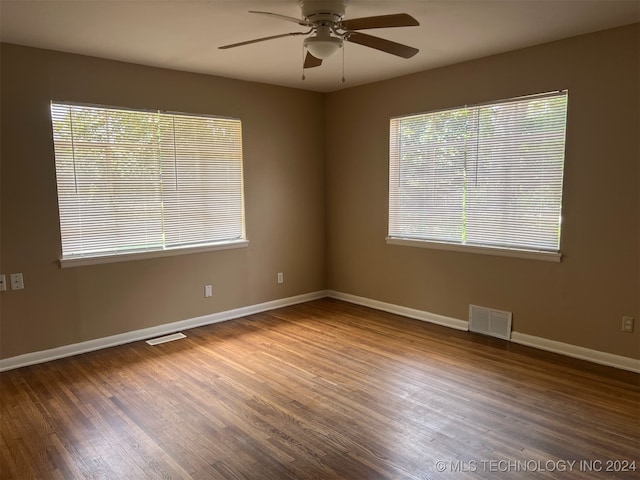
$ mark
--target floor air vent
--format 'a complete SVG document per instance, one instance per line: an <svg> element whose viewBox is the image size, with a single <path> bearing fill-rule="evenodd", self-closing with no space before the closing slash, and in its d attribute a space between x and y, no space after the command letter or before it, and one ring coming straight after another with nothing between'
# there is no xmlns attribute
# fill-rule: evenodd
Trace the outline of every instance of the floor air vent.
<svg viewBox="0 0 640 480"><path fill-rule="evenodd" d="M510 340L511 332L512 313L509 312L491 309L474 305L469 305L469 330L474 332L488 335L503 339Z"/></svg>
<svg viewBox="0 0 640 480"><path fill-rule="evenodd" d="M180 332L179 332L177 333L176 333L160 337L157 337L153 339L147 340L146 343L153 346L156 345L184 338L187 336Z"/></svg>

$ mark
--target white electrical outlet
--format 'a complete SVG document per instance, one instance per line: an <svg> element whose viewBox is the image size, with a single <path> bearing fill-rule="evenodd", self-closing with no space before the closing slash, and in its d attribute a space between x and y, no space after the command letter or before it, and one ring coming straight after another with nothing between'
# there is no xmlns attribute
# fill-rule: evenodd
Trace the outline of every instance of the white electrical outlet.
<svg viewBox="0 0 640 480"><path fill-rule="evenodd" d="M14 274L10 274L10 278L11 288L13 290L19 290L24 289L24 286L23 277L22 273L16 273Z"/></svg>
<svg viewBox="0 0 640 480"><path fill-rule="evenodd" d="M277 274L277 282L278 284L282 284L284 282L283 273L281 272Z"/></svg>
<svg viewBox="0 0 640 480"><path fill-rule="evenodd" d="M6 275L4 274L0 274L0 291L6 291L7 287L6 286Z"/></svg>
<svg viewBox="0 0 640 480"><path fill-rule="evenodd" d="M212 296L212 285L205 285L204 290L204 294L205 298L213 297Z"/></svg>
<svg viewBox="0 0 640 480"><path fill-rule="evenodd" d="M629 316L623 316L622 323L622 331L625 332L632 333L634 328L634 318Z"/></svg>

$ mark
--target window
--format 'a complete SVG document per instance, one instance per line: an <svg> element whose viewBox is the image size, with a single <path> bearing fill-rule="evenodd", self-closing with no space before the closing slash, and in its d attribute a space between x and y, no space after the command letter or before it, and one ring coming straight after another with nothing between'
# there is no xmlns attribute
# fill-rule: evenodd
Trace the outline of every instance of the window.
<svg viewBox="0 0 640 480"><path fill-rule="evenodd" d="M58 103L52 103L51 108L57 180L63 266L178 253L246 245L244 232L241 121L236 119Z"/></svg>
<svg viewBox="0 0 640 480"><path fill-rule="evenodd" d="M390 138L389 243L415 244L415 240L436 248L469 249L483 253L539 252L548 255L546 259L559 261L560 229L567 100L567 92L563 91L390 119Z"/></svg>

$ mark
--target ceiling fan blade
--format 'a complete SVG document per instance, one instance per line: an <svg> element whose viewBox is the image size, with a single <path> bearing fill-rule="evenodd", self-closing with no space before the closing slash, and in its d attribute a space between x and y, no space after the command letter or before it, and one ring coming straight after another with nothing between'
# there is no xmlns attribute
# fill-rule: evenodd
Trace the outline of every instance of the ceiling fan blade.
<svg viewBox="0 0 640 480"><path fill-rule="evenodd" d="M304 35L308 32L293 32L289 33L282 34L266 37L250 40L242 42L226 45L218 47L220 49L227 49L245 45L280 38L290 36Z"/></svg>
<svg viewBox="0 0 640 480"><path fill-rule="evenodd" d="M419 26L419 22L414 18L406 13L396 14L366 17L344 20L340 23L341 27L347 30L355 30L381 28L415 26Z"/></svg>
<svg viewBox="0 0 640 480"><path fill-rule="evenodd" d="M303 68L311 68L320 66L322 63L322 59L320 59L314 56L309 52L307 52L305 59Z"/></svg>
<svg viewBox="0 0 640 480"><path fill-rule="evenodd" d="M419 52L418 49L381 38L357 32L354 32L347 35L345 39L351 42L389 53L404 58L410 58Z"/></svg>
<svg viewBox="0 0 640 480"><path fill-rule="evenodd" d="M303 19L299 19L292 17L287 16L269 12L255 11L249 11L249 13L264 15L284 20L295 23L302 26L311 26L312 24Z"/></svg>

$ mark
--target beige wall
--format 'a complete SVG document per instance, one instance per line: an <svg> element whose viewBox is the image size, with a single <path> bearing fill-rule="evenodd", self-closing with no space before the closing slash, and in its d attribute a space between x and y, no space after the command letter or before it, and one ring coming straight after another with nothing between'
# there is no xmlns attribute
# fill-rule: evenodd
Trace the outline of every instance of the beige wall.
<svg viewBox="0 0 640 480"><path fill-rule="evenodd" d="M325 287L324 230L324 96L316 93L159 69L9 45L2 45L1 251L0 272L23 272L26 290L0 293L0 357L5 358L277 299L320 290ZM48 108L50 99L132 107L150 108L237 117L243 121L246 219L249 248L66 269L59 269L60 244L52 137ZM206 300L203 295L204 284L214 285L214 297ZM276 272L285 272L285 284L276 284Z"/></svg>
<svg viewBox="0 0 640 480"><path fill-rule="evenodd" d="M635 25L529 48L330 94L327 100L327 280L329 289L465 320L470 303L513 312L514 331L629 357L640 358L639 207L640 121L640 48L639 27ZM389 117L399 115L470 104L565 88L569 90L569 98L561 249L565 257L560 264L510 258L386 245L388 196L388 141ZM634 334L621 333L622 315L635 316L637 324Z"/></svg>
<svg viewBox="0 0 640 480"><path fill-rule="evenodd" d="M326 95L7 45L2 47L1 200L0 272L24 272L26 290L0 293L0 359L327 288L465 320L469 303L513 311L515 331L629 357L640 358L640 325L632 335L620 332L621 316L633 315L640 324L640 198L639 27L635 25L570 39ZM250 248L61 270L57 264L60 248L53 152L48 107L50 99L233 116L243 120L247 230ZM560 264L518 259L386 245L388 190L388 123L391 116L517 96L562 88L570 89L562 246L565 257ZM203 284L214 284L214 299L203 299ZM285 285L276 285L275 274L284 271Z"/></svg>

